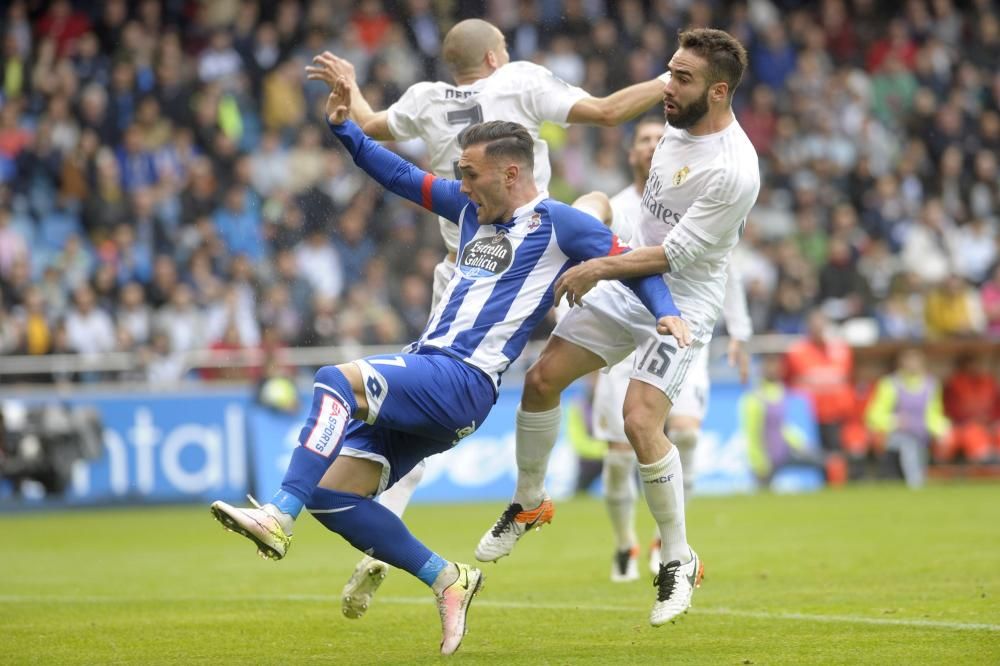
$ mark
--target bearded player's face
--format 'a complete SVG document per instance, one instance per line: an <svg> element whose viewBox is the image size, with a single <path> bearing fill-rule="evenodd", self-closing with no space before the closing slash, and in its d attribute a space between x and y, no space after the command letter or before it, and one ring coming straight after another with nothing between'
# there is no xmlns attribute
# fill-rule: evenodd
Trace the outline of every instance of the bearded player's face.
<svg viewBox="0 0 1000 666"><path fill-rule="evenodd" d="M663 94L665 117L671 126L680 129L687 129L693 126L705 116L709 107L708 97L710 85L706 78L707 63L704 58L680 48L673 56L667 66L670 77L665 85Z"/></svg>

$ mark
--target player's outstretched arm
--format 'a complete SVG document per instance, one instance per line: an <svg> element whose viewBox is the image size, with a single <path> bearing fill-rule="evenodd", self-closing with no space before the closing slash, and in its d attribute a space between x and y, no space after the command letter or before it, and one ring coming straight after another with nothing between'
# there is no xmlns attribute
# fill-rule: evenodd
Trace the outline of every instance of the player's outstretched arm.
<svg viewBox="0 0 1000 666"><path fill-rule="evenodd" d="M579 261L594 260L599 257L612 259L632 253L610 230L589 214L569 208L562 208L555 212L561 215L554 227L559 245L569 258ZM691 343L691 334L672 298L670 291L663 279L660 271L650 271L644 277L620 280L633 291L658 321L657 328L663 334L672 334L682 348ZM554 304L558 303L564 292L560 289L561 279L556 284Z"/></svg>
<svg viewBox="0 0 1000 666"><path fill-rule="evenodd" d="M333 133L342 143L356 164L386 189L450 220L458 223L462 210L472 201L460 192L460 182L435 177L381 146L365 134L358 125L349 119L351 100L350 86L344 77L339 77L328 98L326 108L328 125Z"/></svg>
<svg viewBox="0 0 1000 666"><path fill-rule="evenodd" d="M571 108L567 117L567 122L577 124L590 124L606 126L617 126L637 117L661 101L665 85L661 79L654 79L626 87L602 98L586 97L577 101Z"/></svg>
<svg viewBox="0 0 1000 666"><path fill-rule="evenodd" d="M352 100L350 107L350 119L359 125L368 136L379 141L390 141L395 139L389 128L386 110L375 112L364 96L357 82L355 69L352 63L327 51L314 57L312 65L306 67L307 80L319 80L325 82L332 90L337 80L343 77L351 88Z"/></svg>

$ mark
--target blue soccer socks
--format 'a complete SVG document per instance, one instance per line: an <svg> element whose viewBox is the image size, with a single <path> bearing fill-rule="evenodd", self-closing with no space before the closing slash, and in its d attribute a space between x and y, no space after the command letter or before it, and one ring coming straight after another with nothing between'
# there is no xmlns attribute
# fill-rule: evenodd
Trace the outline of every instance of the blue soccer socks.
<svg viewBox="0 0 1000 666"><path fill-rule="evenodd" d="M413 574L430 586L449 563L431 551L412 535L402 521L388 509L371 498L316 487L307 504L309 512L328 529L341 535L356 548L375 558Z"/></svg>
<svg viewBox="0 0 1000 666"><path fill-rule="evenodd" d="M316 373L312 409L299 437L300 446L294 450L281 487L272 502L284 512L296 517L339 452L345 431L357 408L357 404L352 387L344 374L335 366L325 366Z"/></svg>

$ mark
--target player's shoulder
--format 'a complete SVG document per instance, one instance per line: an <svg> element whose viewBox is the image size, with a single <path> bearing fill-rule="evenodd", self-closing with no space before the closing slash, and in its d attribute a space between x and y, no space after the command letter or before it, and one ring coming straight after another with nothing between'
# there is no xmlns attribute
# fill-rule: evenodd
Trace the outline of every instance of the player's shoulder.
<svg viewBox="0 0 1000 666"><path fill-rule="evenodd" d="M756 195L760 185L760 173L757 153L742 128L736 127L723 137L718 151L709 166L712 175L710 182L716 196L724 200L733 200Z"/></svg>
<svg viewBox="0 0 1000 666"><path fill-rule="evenodd" d="M547 77L553 77L552 72L543 66L527 61L512 61L500 68L490 78L492 83L507 85L517 85L523 88L527 88L533 83Z"/></svg>
<svg viewBox="0 0 1000 666"><path fill-rule="evenodd" d="M452 85L441 81L421 81L413 84L406 89L397 104L403 104L408 103L412 105L427 106L445 97L448 90L454 88Z"/></svg>

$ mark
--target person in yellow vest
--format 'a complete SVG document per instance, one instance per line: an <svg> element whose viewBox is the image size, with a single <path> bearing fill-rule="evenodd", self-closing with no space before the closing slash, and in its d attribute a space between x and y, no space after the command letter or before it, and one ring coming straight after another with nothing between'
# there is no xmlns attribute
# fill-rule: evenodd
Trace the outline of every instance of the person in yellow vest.
<svg viewBox="0 0 1000 666"><path fill-rule="evenodd" d="M762 358L762 379L756 386L741 397L739 406L741 423L751 469L762 487L767 487L775 475L781 468L792 465L814 467L823 471L823 456L809 448L808 435L788 420L788 393L783 382L784 365L782 355L767 355Z"/></svg>
<svg viewBox="0 0 1000 666"><path fill-rule="evenodd" d="M898 358L897 371L879 380L866 413L866 420L871 430L883 442L884 450L883 459L885 466L897 467L909 487L915 488L925 484L928 454L931 444L937 439L947 435L952 426L943 411L940 385L937 379L926 370L924 353L917 348L902 350Z"/></svg>

